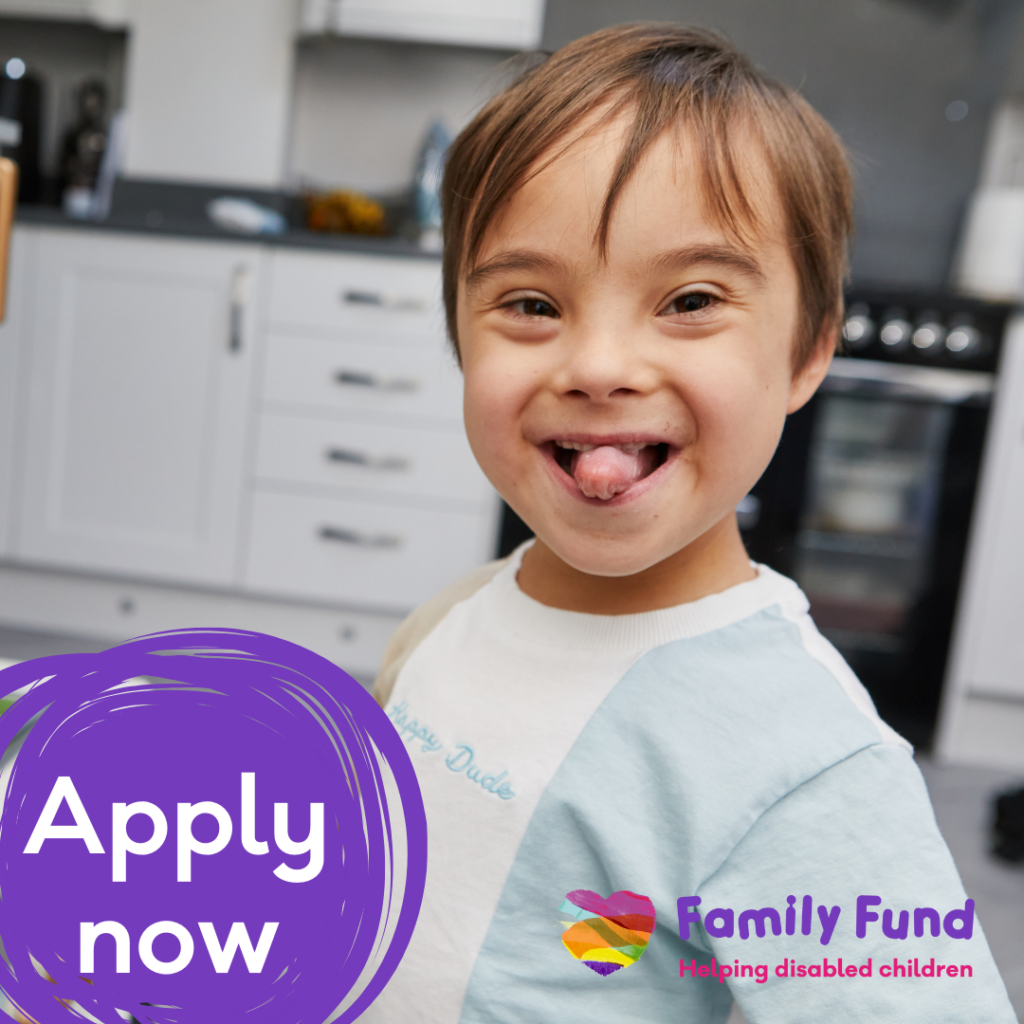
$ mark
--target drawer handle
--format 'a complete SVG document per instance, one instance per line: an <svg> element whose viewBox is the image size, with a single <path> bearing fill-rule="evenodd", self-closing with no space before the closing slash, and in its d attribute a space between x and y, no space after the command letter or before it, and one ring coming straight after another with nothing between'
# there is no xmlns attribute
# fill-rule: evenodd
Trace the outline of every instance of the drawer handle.
<svg viewBox="0 0 1024 1024"><path fill-rule="evenodd" d="M326 452L326 457L329 461L361 466L371 469L386 471L406 471L410 466L409 460L401 456L393 455L376 455L355 450L339 448L329 448Z"/></svg>
<svg viewBox="0 0 1024 1024"><path fill-rule="evenodd" d="M229 331L228 348L231 353L238 353L242 350L245 325L245 312L249 297L250 285L250 271L245 265L239 265L234 270L231 282L229 316Z"/></svg>
<svg viewBox="0 0 1024 1024"><path fill-rule="evenodd" d="M424 299L408 296L391 295L383 292L367 291L353 289L342 291L341 296L342 302L350 305L369 306L387 310L407 312L424 311L430 309L430 303Z"/></svg>
<svg viewBox="0 0 1024 1024"><path fill-rule="evenodd" d="M335 377L336 384L363 387L377 390L395 392L415 392L420 388L417 380L410 378L384 378L365 371L347 370L339 370Z"/></svg>
<svg viewBox="0 0 1024 1024"><path fill-rule="evenodd" d="M323 540L338 542L360 547L379 549L391 549L401 547L403 542L400 536L389 534L370 535L346 528L330 526L322 526L319 531L319 537Z"/></svg>

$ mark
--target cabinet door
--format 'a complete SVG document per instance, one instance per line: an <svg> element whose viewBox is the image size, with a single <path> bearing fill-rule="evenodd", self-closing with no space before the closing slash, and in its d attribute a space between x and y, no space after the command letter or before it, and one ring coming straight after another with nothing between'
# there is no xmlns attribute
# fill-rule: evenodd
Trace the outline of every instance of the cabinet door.
<svg viewBox="0 0 1024 1024"><path fill-rule="evenodd" d="M999 385L991 426L985 468L977 507L971 553L958 633L953 685L989 695L1024 698L1024 637L1021 630L1024 605L1024 455L1024 317L1016 317L1005 338Z"/></svg>
<svg viewBox="0 0 1024 1024"><path fill-rule="evenodd" d="M531 49L539 46L544 12L544 0L488 0L487 4L475 0L335 0L335 29L343 34L513 49ZM330 18L329 13L322 19L317 17L320 5L308 3L302 23L310 25Z"/></svg>
<svg viewBox="0 0 1024 1024"><path fill-rule="evenodd" d="M91 21L108 28L120 28L128 26L128 0L0 0L0 16L5 15L75 21Z"/></svg>
<svg viewBox="0 0 1024 1024"><path fill-rule="evenodd" d="M262 250L255 246L144 238L85 231L40 231L37 274L33 291L32 368L26 469L18 552L27 561L193 582L226 583L234 579L253 335L252 296L259 295Z"/></svg>

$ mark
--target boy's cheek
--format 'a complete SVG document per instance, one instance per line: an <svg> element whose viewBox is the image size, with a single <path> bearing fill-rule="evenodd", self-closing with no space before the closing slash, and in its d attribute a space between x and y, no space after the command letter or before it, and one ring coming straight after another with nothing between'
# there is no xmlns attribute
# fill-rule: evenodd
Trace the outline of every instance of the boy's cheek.
<svg viewBox="0 0 1024 1024"><path fill-rule="evenodd" d="M511 454L512 442L516 425L510 391L493 385L490 380L478 373L469 372L466 377L464 396L464 420L467 437L476 458L492 482L497 486L494 475Z"/></svg>

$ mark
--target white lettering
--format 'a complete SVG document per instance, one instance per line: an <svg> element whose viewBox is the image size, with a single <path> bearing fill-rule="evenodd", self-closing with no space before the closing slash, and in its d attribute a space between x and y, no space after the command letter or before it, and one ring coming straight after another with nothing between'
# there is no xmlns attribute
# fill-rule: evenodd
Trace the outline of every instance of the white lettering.
<svg viewBox="0 0 1024 1024"><path fill-rule="evenodd" d="M191 857L194 852L203 855L213 855L223 850L231 838L233 825L229 814L223 806L211 801L203 801L195 804L177 803L177 881L191 881ZM214 839L204 842L197 840L192 833L192 825L195 819L204 814L214 817L218 824L218 831Z"/></svg>
<svg viewBox="0 0 1024 1024"><path fill-rule="evenodd" d="M279 849L285 854L294 855L310 852L310 859L306 866L300 869L295 869L282 862L274 871L275 875L285 881L295 883L301 883L315 878L322 869L324 860L323 822L324 816L324 803L311 803L310 808L310 830L306 840L297 843L291 839L288 832L288 805L284 803L274 803L274 839Z"/></svg>
<svg viewBox="0 0 1024 1024"><path fill-rule="evenodd" d="M233 922L231 926L223 947L219 943L214 926L211 922L200 922L198 926L205 942L211 960L217 973L228 973L236 952L240 949L247 968L250 973L261 973L280 922L269 922L264 924L254 951L246 926L243 922Z"/></svg>
<svg viewBox="0 0 1024 1024"><path fill-rule="evenodd" d="M80 973L85 974L93 973L95 969L95 941L101 935L110 935L114 937L116 950L115 961L117 973L130 973L130 937L124 925L115 921L105 921L98 924L91 922L80 922Z"/></svg>
<svg viewBox="0 0 1024 1024"><path fill-rule="evenodd" d="M269 853L269 844L265 841L256 841L255 836L255 773L241 773L241 837L243 849L250 854L263 855Z"/></svg>
<svg viewBox="0 0 1024 1024"><path fill-rule="evenodd" d="M130 804L116 803L112 804L112 881L117 882L126 882L126 854L130 852L137 855L149 855L161 847L166 838L168 830L167 820L161 809L152 803L144 801L137 801ZM127 830L127 822L136 815L148 816L153 825L153 834L149 839L142 842L136 842L129 837Z"/></svg>
<svg viewBox="0 0 1024 1024"><path fill-rule="evenodd" d="M172 921L159 921L146 928L139 939L139 952L140 958L145 966L156 973L167 975L180 972L190 963L194 953L194 941L189 931L182 925ZM157 959L153 951L153 945L156 937L163 934L169 934L177 938L180 945L179 953L174 960L165 962Z"/></svg>
<svg viewBox="0 0 1024 1024"><path fill-rule="evenodd" d="M89 853L104 853L104 850L70 776L60 776L55 783L23 852L27 854L39 853L46 839L79 839L83 840ZM62 803L66 802L75 821L75 825L54 825L53 821Z"/></svg>

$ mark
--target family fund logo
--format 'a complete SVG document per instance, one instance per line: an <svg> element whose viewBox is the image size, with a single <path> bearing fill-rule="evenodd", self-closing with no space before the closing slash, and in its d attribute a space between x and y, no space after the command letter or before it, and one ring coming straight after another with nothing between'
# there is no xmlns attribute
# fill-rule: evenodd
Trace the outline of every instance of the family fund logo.
<svg viewBox="0 0 1024 1024"><path fill-rule="evenodd" d="M10 1015L46 1024L84 1018L100 1024L224 1022L353 1021L380 992L407 947L421 903L426 865L426 827L422 801L405 747L369 694L334 665L304 649L272 637L227 631L156 634L97 655L62 656L25 663L0 672L0 691L14 701L0 717L0 957L0 994Z"/></svg>
<svg viewBox="0 0 1024 1024"><path fill-rule="evenodd" d="M562 934L562 941L569 953L601 976L607 976L618 970L632 966L644 952L655 926L655 911L652 901L647 897L627 891L616 891L606 899L589 890L576 890L567 894L559 909L566 929Z"/></svg>

